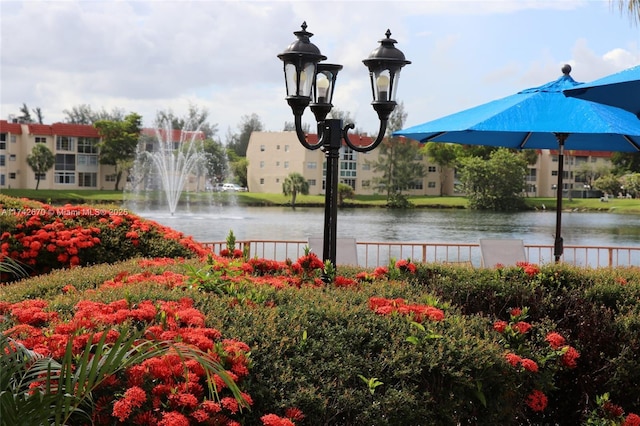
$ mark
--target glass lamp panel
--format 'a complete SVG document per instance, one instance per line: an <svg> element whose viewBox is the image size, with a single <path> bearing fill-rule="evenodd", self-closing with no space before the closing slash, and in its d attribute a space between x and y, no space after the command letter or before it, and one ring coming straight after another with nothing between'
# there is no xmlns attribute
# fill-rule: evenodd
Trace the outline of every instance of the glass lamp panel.
<svg viewBox="0 0 640 426"><path fill-rule="evenodd" d="M397 69L392 76L391 85L391 99L388 100L394 101L396 100L396 96L398 85L399 77L401 69Z"/></svg>
<svg viewBox="0 0 640 426"><path fill-rule="evenodd" d="M298 94L301 96L310 97L311 95L311 91L315 74L316 64L312 62L306 62L300 73L300 79L299 90Z"/></svg>
<svg viewBox="0 0 640 426"><path fill-rule="evenodd" d="M296 68L293 63L285 63L285 74L286 90L287 96L297 96L297 81Z"/></svg>
<svg viewBox="0 0 640 426"><path fill-rule="evenodd" d="M385 69L380 71L376 71L371 74L373 90L374 90L374 101L378 101L383 102L391 100L390 96L394 95L391 92L391 79L390 75L389 70Z"/></svg>

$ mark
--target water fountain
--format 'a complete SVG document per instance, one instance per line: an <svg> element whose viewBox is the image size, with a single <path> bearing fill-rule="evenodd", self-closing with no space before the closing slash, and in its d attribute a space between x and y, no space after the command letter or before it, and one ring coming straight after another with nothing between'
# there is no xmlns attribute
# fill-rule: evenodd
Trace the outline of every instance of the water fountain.
<svg viewBox="0 0 640 426"><path fill-rule="evenodd" d="M165 120L157 125L151 132L147 131L142 134L139 143L138 155L130 177L129 187L131 188L133 203L137 204L142 198L142 190L146 193L148 189L157 190L161 189L165 196L169 212L173 217L181 196L190 177L203 168L203 163L206 158L202 144L203 133L188 123L180 130L173 129L169 120ZM199 180L206 173L199 173L197 177ZM138 210L136 205L133 210Z"/></svg>

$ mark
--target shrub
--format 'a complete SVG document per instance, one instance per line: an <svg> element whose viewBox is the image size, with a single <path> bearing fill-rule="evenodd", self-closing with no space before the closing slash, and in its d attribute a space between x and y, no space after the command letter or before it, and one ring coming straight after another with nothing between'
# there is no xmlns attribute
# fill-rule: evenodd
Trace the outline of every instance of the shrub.
<svg viewBox="0 0 640 426"><path fill-rule="evenodd" d="M102 263L110 263L134 257L189 257L206 255L207 250L198 243L178 232L119 209L100 209L84 206L73 206L55 207L31 201L19 201L0 195L0 205L5 209L0 217L3 225L3 231L0 235L0 262L11 259L24 264L31 276L48 272L54 269ZM0 278L6 281L13 278L4 272Z"/></svg>

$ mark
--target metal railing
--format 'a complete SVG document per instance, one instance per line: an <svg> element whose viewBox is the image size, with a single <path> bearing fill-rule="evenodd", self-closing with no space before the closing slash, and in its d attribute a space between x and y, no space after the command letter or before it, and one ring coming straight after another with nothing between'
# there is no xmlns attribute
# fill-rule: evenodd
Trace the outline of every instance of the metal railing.
<svg viewBox="0 0 640 426"><path fill-rule="evenodd" d="M357 241L358 266L369 268L388 265L392 259L411 259L415 262L426 263L440 263L465 264L476 267L483 267L479 243L449 243L431 242L427 243L407 242L373 242ZM640 266L640 247L589 246L581 245L565 245L561 262L577 266L597 268L598 267ZM289 259L295 260L303 255L308 242L301 240L245 240L236 242L236 248L244 251L246 246L250 256L282 261ZM553 245L525 244L528 262L542 264L554 262ZM226 241L201 243L216 253L227 247Z"/></svg>

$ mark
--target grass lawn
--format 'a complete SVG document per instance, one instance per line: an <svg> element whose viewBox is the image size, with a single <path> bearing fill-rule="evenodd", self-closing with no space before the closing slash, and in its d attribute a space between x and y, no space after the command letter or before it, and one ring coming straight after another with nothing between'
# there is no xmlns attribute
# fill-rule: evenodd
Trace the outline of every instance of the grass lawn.
<svg viewBox="0 0 640 426"><path fill-rule="evenodd" d="M3 189L2 193L9 196L20 198L28 198L56 205L68 203L85 204L115 204L120 205L123 201L123 192L111 190L65 190ZM224 204L233 202L239 205L266 206L290 205L290 197L279 194L251 193L202 193L189 193L190 203L196 203L200 200L209 202L209 197L213 196L216 203ZM640 214L640 200L632 199L611 199L607 202L602 202L597 198L585 199L575 198L571 200L563 199L563 210L590 211L595 211ZM467 201L465 197L459 196L411 196L410 201L418 208L467 208ZM386 195L360 195L345 201L347 205L355 207L386 207ZM556 202L555 198L526 198L525 202L531 209L542 209L555 210ZM296 206L323 206L325 199L324 195L297 195Z"/></svg>

